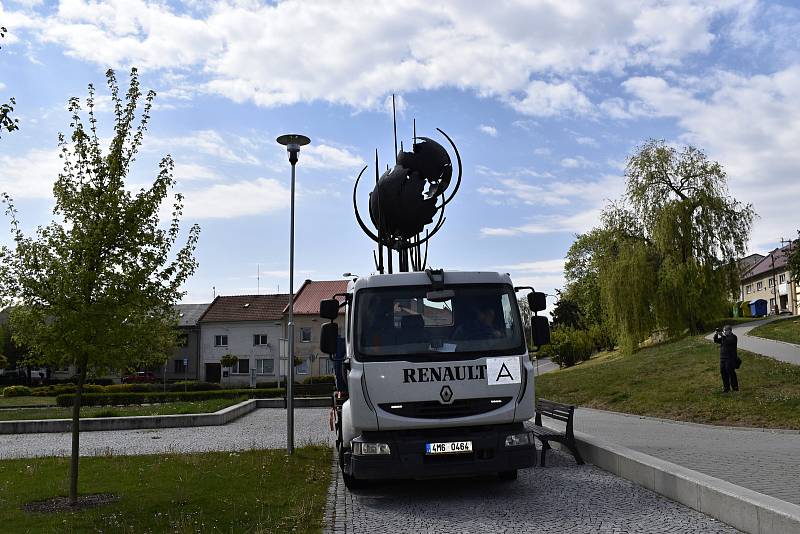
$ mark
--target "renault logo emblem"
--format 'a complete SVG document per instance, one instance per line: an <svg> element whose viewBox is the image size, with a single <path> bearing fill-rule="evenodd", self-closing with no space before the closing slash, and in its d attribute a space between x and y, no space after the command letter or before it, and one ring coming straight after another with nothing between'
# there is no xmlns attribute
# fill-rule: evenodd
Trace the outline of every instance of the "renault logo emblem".
<svg viewBox="0 0 800 534"><path fill-rule="evenodd" d="M442 387L440 393L440 397L443 403L447 404L451 402L453 398L453 392L449 384Z"/></svg>

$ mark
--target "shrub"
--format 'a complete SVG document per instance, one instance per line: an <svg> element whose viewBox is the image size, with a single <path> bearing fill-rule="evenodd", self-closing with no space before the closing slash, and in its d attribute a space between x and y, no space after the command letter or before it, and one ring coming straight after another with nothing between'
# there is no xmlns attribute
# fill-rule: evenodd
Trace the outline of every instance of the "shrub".
<svg viewBox="0 0 800 534"><path fill-rule="evenodd" d="M32 391L29 387L20 385L15 385L3 388L3 397L12 397L31 396Z"/></svg>
<svg viewBox="0 0 800 534"><path fill-rule="evenodd" d="M178 381L168 385L167 387L168 391L184 391L184 389L188 391L205 391L218 390L223 389L221 385L217 383L206 382L193 380L187 380L185 381Z"/></svg>
<svg viewBox="0 0 800 534"><path fill-rule="evenodd" d="M271 388L281 387L280 386L279 382L275 381L270 381L266 382L257 382L256 384L256 388L258 389Z"/></svg>
<svg viewBox="0 0 800 534"><path fill-rule="evenodd" d="M329 383L331 384L335 383L335 379L334 375L321 375L321 376L305 378L302 382L302 384L325 384Z"/></svg>
<svg viewBox="0 0 800 534"><path fill-rule="evenodd" d="M235 398L242 396L250 398L270 398L281 397L285 394L283 389L275 388L271 389L234 389L210 391L170 392L139 392L117 393L89 393L82 396L82 405L87 406L122 405L131 405L155 403L165 403L183 401L192 401ZM74 395L70 394L57 396L57 405L65 407L71 406L74 401Z"/></svg>
<svg viewBox="0 0 800 534"><path fill-rule="evenodd" d="M584 330L579 330L567 327L561 327L553 330L551 337L551 343L553 352L552 361L562 367L570 367L582 361L588 360L594 351L594 346L588 332Z"/></svg>
<svg viewBox="0 0 800 534"><path fill-rule="evenodd" d="M606 325L593 325L588 329L588 334L595 351L609 351L614 350L616 343L616 337Z"/></svg>

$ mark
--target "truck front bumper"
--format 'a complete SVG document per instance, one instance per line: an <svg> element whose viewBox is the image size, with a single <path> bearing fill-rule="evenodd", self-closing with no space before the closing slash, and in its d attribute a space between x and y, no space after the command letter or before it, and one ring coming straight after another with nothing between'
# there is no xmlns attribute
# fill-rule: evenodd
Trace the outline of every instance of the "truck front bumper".
<svg viewBox="0 0 800 534"><path fill-rule="evenodd" d="M536 451L533 441L525 445L505 446L506 436L526 432L521 423L486 427L479 427L377 432L366 432L354 441L389 444L391 454L373 455L354 455L349 448L344 453L344 471L357 479L403 479L436 478L497 473L535 466L537 460ZM432 442L472 441L472 453L426 455L426 444Z"/></svg>

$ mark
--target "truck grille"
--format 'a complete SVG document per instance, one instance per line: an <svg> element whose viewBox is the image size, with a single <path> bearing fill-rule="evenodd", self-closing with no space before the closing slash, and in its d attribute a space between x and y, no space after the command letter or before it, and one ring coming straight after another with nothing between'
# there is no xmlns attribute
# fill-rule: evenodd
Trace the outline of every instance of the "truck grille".
<svg viewBox="0 0 800 534"><path fill-rule="evenodd" d="M444 419L464 417L486 413L497 409L509 403L512 397L490 397L487 398L458 399L449 404L443 404L438 401L420 401L396 403L383 403L378 406L383 410L391 414L404 417L426 419Z"/></svg>

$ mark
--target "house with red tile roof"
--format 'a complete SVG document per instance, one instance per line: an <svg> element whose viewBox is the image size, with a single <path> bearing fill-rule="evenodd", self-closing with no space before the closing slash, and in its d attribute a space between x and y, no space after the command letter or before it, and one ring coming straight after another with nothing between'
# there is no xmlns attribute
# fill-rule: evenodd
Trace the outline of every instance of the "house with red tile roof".
<svg viewBox="0 0 800 534"><path fill-rule="evenodd" d="M780 248L776 248L750 265L741 275L740 284L740 298L742 303L750 303L760 300L767 301L766 312L770 314L782 312L789 312L793 314L798 314L798 303L800 303L800 285L792 279L787 263L788 258L792 251L800 246L800 242L796 241Z"/></svg>
<svg viewBox="0 0 800 534"><path fill-rule="evenodd" d="M321 300L333 298L338 294L343 294L347 291L348 280L328 280L318 281L306 280L296 294L294 306L295 338L295 355L302 361L295 369L295 376L298 381L310 377L333 374L333 368L332 363L328 356L319 350L319 338L322 324L329 321L320 317L319 312L319 305ZM341 307L338 320L340 332L343 336L345 324L345 308ZM288 316L289 308L288 303L284 310L284 321L288 338ZM343 301L343 296L338 298Z"/></svg>
<svg viewBox="0 0 800 534"><path fill-rule="evenodd" d="M289 294L273 294L269 295L251 295L217 296L198 320L201 333L201 353L200 380L243 385L249 383L251 371L255 373L258 382L270 382L280 380L280 346L284 330L283 313L289 301ZM230 368L223 368L221 360L227 353L238 357L237 364Z"/></svg>

